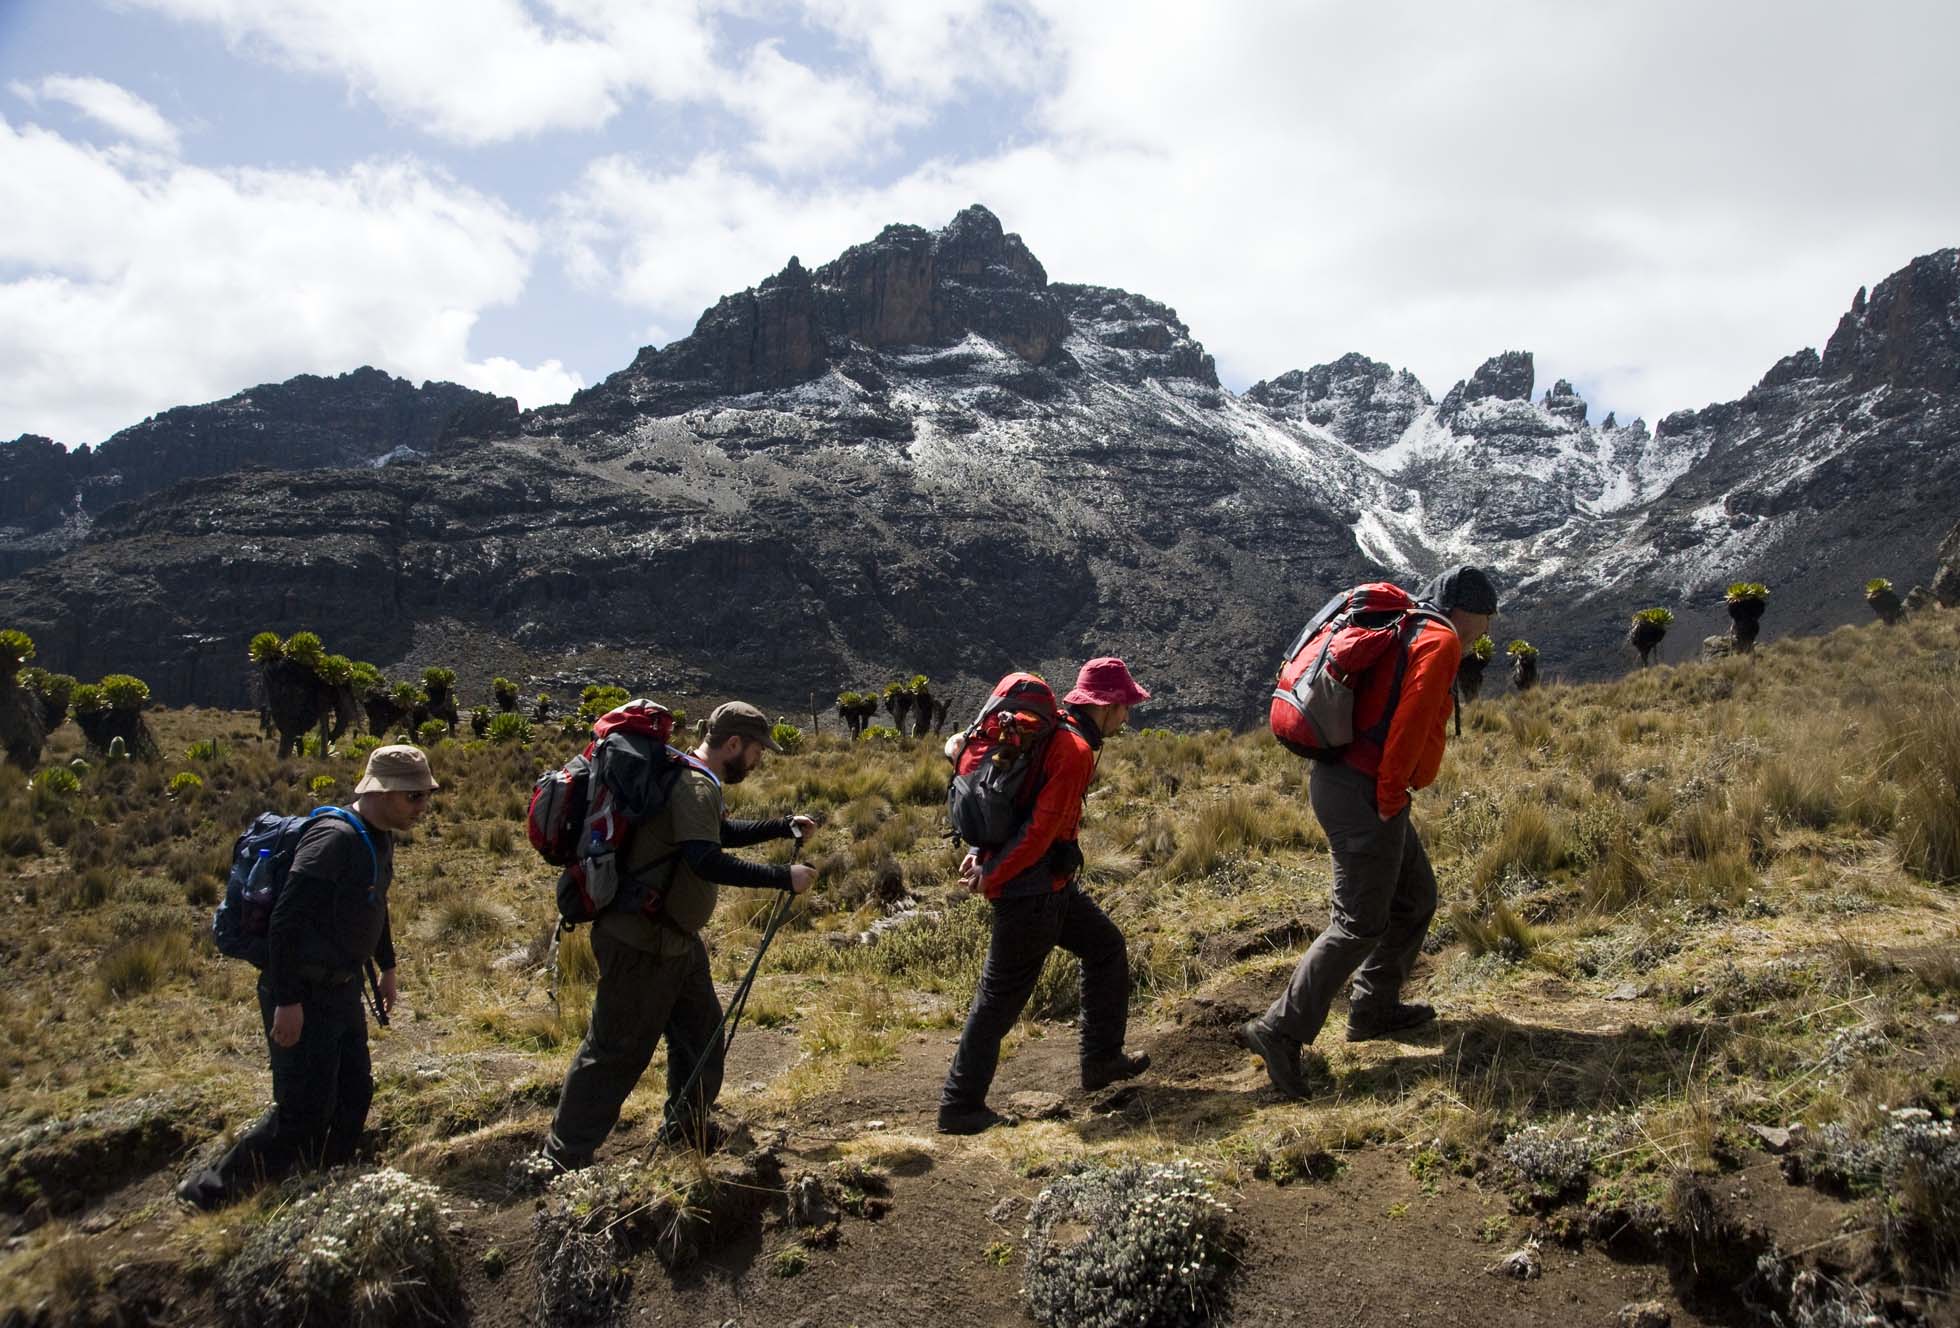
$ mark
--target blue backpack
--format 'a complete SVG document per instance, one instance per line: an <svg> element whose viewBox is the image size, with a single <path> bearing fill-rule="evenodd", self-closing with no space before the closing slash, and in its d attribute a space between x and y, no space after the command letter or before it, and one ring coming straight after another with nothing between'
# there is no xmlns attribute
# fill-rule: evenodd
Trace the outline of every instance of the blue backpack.
<svg viewBox="0 0 1960 1328"><path fill-rule="evenodd" d="M323 806L304 816L262 812L235 843L224 899L213 916L212 933L217 950L225 956L247 960L262 971L269 960L269 926L274 907L288 876L300 838L314 819L327 815L338 816L354 826L368 850L378 879L378 859L364 824L356 814L338 806Z"/></svg>

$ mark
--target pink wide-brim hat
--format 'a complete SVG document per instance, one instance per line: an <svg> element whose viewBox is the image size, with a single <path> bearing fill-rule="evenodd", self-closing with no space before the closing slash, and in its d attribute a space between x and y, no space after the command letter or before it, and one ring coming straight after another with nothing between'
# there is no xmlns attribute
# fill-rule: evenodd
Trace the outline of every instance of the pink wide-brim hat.
<svg viewBox="0 0 1960 1328"><path fill-rule="evenodd" d="M1074 688L1063 698L1065 703L1083 705L1133 705L1151 698L1151 693L1136 682L1122 659L1115 657L1098 657L1082 665Z"/></svg>

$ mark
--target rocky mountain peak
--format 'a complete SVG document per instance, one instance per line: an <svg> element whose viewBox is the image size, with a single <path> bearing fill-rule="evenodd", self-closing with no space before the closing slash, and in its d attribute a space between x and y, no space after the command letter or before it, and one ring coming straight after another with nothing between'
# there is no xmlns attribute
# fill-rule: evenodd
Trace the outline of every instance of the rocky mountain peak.
<svg viewBox="0 0 1960 1328"><path fill-rule="evenodd" d="M1412 374L1353 351L1329 363L1291 371L1249 387L1245 397L1279 420L1306 421L1362 452L1375 452L1394 444L1422 411L1433 403L1426 389Z"/></svg>
<svg viewBox="0 0 1960 1328"><path fill-rule="evenodd" d="M1588 403L1576 393L1569 381L1561 378L1544 395L1540 403L1548 413L1575 426L1585 424L1588 412Z"/></svg>
<svg viewBox="0 0 1960 1328"><path fill-rule="evenodd" d="M1017 234L1006 232L989 209L972 204L936 233L915 225L894 224L811 272L793 256L783 270L748 290L724 297L704 313L691 334L664 347L643 349L628 369L574 397L569 406L541 413L549 428L567 433L602 431L639 415L676 415L718 397L782 389L815 380L858 350L949 347L972 335L983 336L1033 366L1047 362L1070 333L1069 319L1042 266Z"/></svg>
<svg viewBox="0 0 1960 1328"><path fill-rule="evenodd" d="M1213 358L1191 334L1174 309L1146 297L1110 287L1055 283L1048 290L1060 303L1073 330L1097 347L1123 352L1120 356L1099 355L1085 345L1084 353L1101 361L1115 376L1135 383L1147 378L1195 380L1215 389L1220 386Z"/></svg>
<svg viewBox="0 0 1960 1328"><path fill-rule="evenodd" d="M1445 397L1439 408L1439 415L1446 419L1453 419L1462 407L1486 399L1529 402L1535 382L1534 356L1530 351L1506 351L1485 361L1469 379L1457 383Z"/></svg>
<svg viewBox="0 0 1960 1328"><path fill-rule="evenodd" d="M1880 281L1867 298L1863 287L1827 343L1820 363L1824 377L1850 377L1854 389L1862 390L1881 385L1950 394L1960 385L1960 250L1950 248L1916 258L1905 268Z"/></svg>

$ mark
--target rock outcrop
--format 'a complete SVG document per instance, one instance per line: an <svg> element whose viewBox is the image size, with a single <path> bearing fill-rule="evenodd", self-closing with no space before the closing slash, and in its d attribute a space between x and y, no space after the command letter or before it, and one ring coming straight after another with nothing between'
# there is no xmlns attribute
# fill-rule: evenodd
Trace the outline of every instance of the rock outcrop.
<svg viewBox="0 0 1960 1328"><path fill-rule="evenodd" d="M1937 553L1937 564L1930 587L1934 599L1943 608L1960 608L1960 524L1956 524L1941 543Z"/></svg>
<svg viewBox="0 0 1960 1328"><path fill-rule="evenodd" d="M1255 383L1245 397L1281 420L1300 420L1323 429L1350 446L1365 452L1377 452L1397 442L1432 400L1414 375L1352 352L1331 363L1288 372L1273 379Z"/></svg>

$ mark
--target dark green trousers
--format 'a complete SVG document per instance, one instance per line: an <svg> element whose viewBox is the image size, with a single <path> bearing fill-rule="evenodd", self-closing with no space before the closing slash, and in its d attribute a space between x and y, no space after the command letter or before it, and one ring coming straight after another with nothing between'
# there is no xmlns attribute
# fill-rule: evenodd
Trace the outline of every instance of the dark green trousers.
<svg viewBox="0 0 1960 1328"><path fill-rule="evenodd" d="M547 1154L562 1168L584 1167L617 1123L622 1105L646 1069L662 1036L667 1039L668 1112L690 1134L717 1098L723 1075L723 1044L714 1036L723 1013L712 983L706 946L696 935L688 952L666 958L630 946L595 926L591 938L600 973L589 1030L568 1071L547 1145ZM707 1062L689 1102L678 1101L682 1087L705 1056Z"/></svg>

